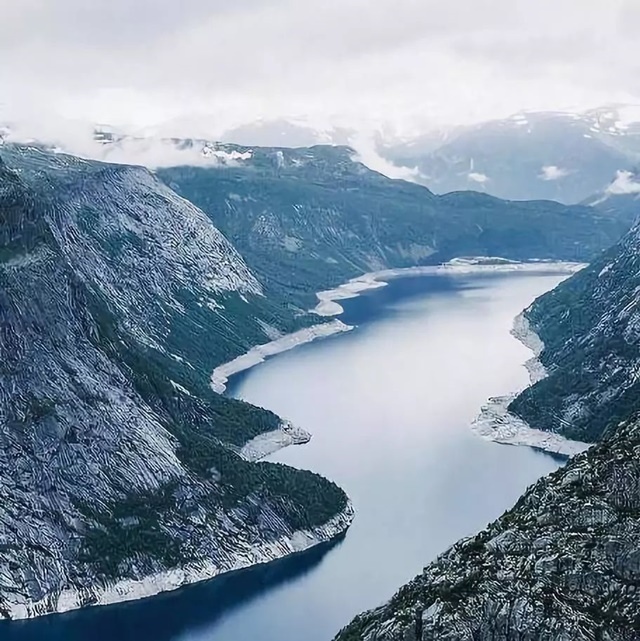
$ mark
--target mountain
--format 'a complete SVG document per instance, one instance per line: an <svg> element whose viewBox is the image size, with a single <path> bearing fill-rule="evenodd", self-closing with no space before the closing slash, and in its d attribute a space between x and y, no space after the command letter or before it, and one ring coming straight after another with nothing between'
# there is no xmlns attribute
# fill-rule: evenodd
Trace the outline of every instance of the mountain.
<svg viewBox="0 0 640 641"><path fill-rule="evenodd" d="M444 641L545 641L549 639L637 641L640 629L640 411L640 302L640 228L637 224L615 245L588 266L533 303L524 316L544 345L539 356L549 375L520 394L508 408L535 428L557 432L569 438L599 443L529 489L515 506L481 533L459 542L426 567L423 573L400 590L388 604L358 617L337 636L338 641L416 641L426 639Z"/></svg>
<svg viewBox="0 0 640 641"><path fill-rule="evenodd" d="M524 113L508 119L492 121L451 131L448 140L434 149L430 139L425 146L420 139L383 150L387 158L397 164L418 169L421 182L438 193L469 189L476 189L505 199L522 200L550 199L569 204L577 203L606 188L618 171L630 169L637 162L640 152L640 109L622 106L611 106L579 114L558 112Z"/></svg>
<svg viewBox="0 0 640 641"><path fill-rule="evenodd" d="M320 144L347 144L354 131L349 129L332 127L319 129L303 121L278 119L274 120L262 120L238 126L223 132L220 137L220 141L241 145L271 147L308 147Z"/></svg>
<svg viewBox="0 0 640 641"><path fill-rule="evenodd" d="M617 239L630 223L584 206L567 207L553 202L506 202L484 194L461 192L438 196L419 185L385 177L354 160L354 152L350 148L321 146L303 149L248 148L225 145L225 151L243 160L206 167L182 166L159 168L155 174L181 195L202 209L241 253L252 270L262 275L266 291L305 309L315 302L313 292L333 287L363 273L389 268L438 263L460 256L479 255L523 259L549 259L588 260Z"/></svg>
<svg viewBox="0 0 640 641"><path fill-rule="evenodd" d="M18 618L144 596L257 562L269 560L336 536L348 527L352 511L342 490L317 475L274 464L247 462L241 448L257 436L282 429L282 421L272 413L213 393L209 386L210 369L278 331L287 331L301 324L287 310L265 298L261 283L236 251L201 211L172 192L145 169L87 161L38 149L4 145L0 167L0 360L2 371L0 390L0 540L0 617Z"/></svg>
<svg viewBox="0 0 640 641"><path fill-rule="evenodd" d="M539 358L548 370L548 377L526 390L512 402L510 409L534 427L554 431L574 439L592 442L598 440L612 430L621 421L633 415L640 406L637 373L640 362L640 342L637 329L640 323L637 289L640 285L640 227L636 225L621 241L597 259L588 267L535 302L526 312L529 323L546 345Z"/></svg>
<svg viewBox="0 0 640 641"><path fill-rule="evenodd" d="M343 491L315 474L268 463L253 463L257 440L290 433L291 428L271 412L214 394L209 385L212 370L256 345L322 320L306 311L316 302L314 293L370 270L440 261L463 254L501 255L510 258L588 259L621 235L626 223L587 207L567 207L550 202L514 203L467 191L438 197L419 185L391 180L355 161L348 148L265 149L173 140L160 143L189 165L195 157L203 165L149 169L83 159L41 148L3 144L0 172L0 358L3 374L0 384L0 487L4 493L0 511L0 616L17 618L143 596L296 551L333 538L348 528L353 512ZM140 148L140 142L117 138L101 143L108 154L127 154ZM156 154L157 143L145 140L142 150Z"/></svg>

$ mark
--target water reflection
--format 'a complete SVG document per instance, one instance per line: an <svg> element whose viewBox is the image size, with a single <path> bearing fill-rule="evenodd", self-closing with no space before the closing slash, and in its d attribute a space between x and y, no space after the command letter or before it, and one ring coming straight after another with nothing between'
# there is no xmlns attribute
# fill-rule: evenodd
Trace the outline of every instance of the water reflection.
<svg viewBox="0 0 640 641"><path fill-rule="evenodd" d="M156 641L169 641L183 637L187 631L197 633L200 629L215 625L219 619L259 598L263 594L298 580L314 570L323 560L329 551L342 543L344 536L332 542L318 546L308 551L267 564L227 575L205 583L197 584L172 592L135 602L88 609L26 621L0 622L0 638L15 641L84 641L99 639L114 641L139 641L144 638Z"/></svg>

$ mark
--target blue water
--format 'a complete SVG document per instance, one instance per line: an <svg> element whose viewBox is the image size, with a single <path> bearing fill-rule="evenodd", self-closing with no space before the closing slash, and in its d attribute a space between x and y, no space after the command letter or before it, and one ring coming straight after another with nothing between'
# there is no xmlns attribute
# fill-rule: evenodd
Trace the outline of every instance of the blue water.
<svg viewBox="0 0 640 641"><path fill-rule="evenodd" d="M359 611L378 605L455 540L478 530L509 507L530 483L559 466L553 458L535 451L483 442L468 427L487 397L512 392L528 383L522 364L531 354L508 333L515 315L539 295L561 281L562 275L513 274L487 277L418 277L395 280L388 286L344 303L343 321L359 325L354 331L282 354L232 380L231 394L273 410L313 433L311 443L280 451L272 459L321 473L341 485L352 498L358 516L344 539L292 558L143 601L1 625L0 638L17 641L327 641Z"/></svg>

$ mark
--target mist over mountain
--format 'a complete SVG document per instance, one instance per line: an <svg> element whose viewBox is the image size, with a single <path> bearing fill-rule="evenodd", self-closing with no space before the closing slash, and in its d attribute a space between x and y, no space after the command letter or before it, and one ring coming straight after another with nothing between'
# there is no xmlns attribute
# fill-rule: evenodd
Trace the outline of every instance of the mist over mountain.
<svg viewBox="0 0 640 641"><path fill-rule="evenodd" d="M385 148L383 154L397 164L418 169L418 180L438 193L468 189L486 192L499 197L513 200L546 199L567 203L577 203L606 188L619 172L631 169L640 159L640 109L632 106L612 106L580 113L522 113L505 120L499 120L451 131L443 144L435 144L431 138L420 139Z"/></svg>

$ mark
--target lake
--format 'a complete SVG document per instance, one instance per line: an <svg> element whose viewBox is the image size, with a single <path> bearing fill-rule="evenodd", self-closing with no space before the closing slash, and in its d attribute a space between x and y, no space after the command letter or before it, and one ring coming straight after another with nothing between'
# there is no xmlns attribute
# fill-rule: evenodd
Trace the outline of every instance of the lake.
<svg viewBox="0 0 640 641"><path fill-rule="evenodd" d="M512 392L528 384L523 362L532 354L508 333L516 314L567 276L562 274L515 273L498 275L436 275L396 279L387 286L343 302L343 321L358 326L354 331L284 353L230 380L229 393L272 410L313 433L310 444L287 448L270 459L318 472L337 482L350 496L357 512L354 524L343 539L292 558L135 603L92 609L0 626L3 641L327 641L359 611L379 605L458 538L472 534L510 507L529 484L558 467L558 461L538 451L485 442L468 428L487 398Z"/></svg>

